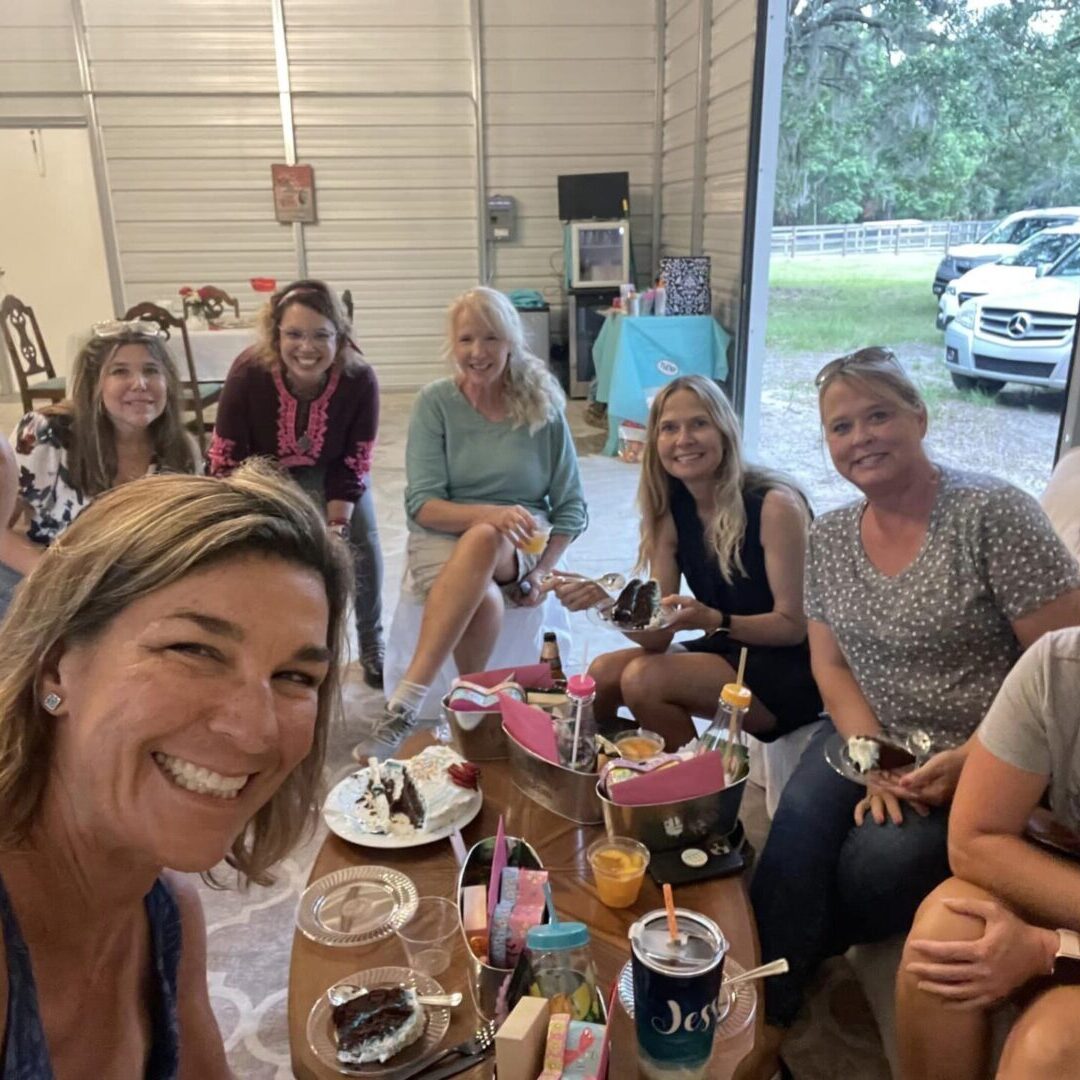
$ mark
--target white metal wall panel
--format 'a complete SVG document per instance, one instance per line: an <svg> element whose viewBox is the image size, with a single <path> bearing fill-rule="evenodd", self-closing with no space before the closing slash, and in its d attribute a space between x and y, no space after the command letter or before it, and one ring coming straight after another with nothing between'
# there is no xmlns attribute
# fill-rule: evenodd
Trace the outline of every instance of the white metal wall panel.
<svg viewBox="0 0 1080 1080"><path fill-rule="evenodd" d="M663 117L664 121L661 178L661 254L676 255L689 254L691 241L691 216L694 143L696 137L697 73L699 48L698 27L700 15L700 0L667 0L665 8L665 53Z"/></svg>
<svg viewBox="0 0 1080 1080"><path fill-rule="evenodd" d="M98 98L98 111L117 233L125 304L175 296L182 285L215 284L236 296L247 314L260 302L248 284L251 276L273 276L285 281L296 274L296 261L291 229L273 221L270 163L285 160L273 46L271 9L266 0L83 0L91 78ZM162 34L162 27L184 31Z"/></svg>
<svg viewBox="0 0 1080 1080"><path fill-rule="evenodd" d="M84 118L84 109L68 0L0 0L0 120L28 117Z"/></svg>
<svg viewBox="0 0 1080 1080"><path fill-rule="evenodd" d="M455 295L478 282L475 111L472 102L472 58L468 0L412 0L406 5L375 0L285 0L285 17L298 159L315 167L318 223L304 227L309 272L353 293L357 338L385 387L417 387L446 372L441 356L446 306Z"/></svg>
<svg viewBox="0 0 1080 1080"><path fill-rule="evenodd" d="M516 200L517 230L513 241L491 245L492 282L501 289L530 288L541 291L552 308L552 335L565 338L563 229L557 215L557 176L562 173L628 171L631 185L631 232L634 260L639 276L648 275L652 263L651 227L656 66L653 0L551 0L541 5L528 0L484 0L482 50L484 62L487 191L512 196Z"/></svg>
<svg viewBox="0 0 1080 1080"><path fill-rule="evenodd" d="M749 148L756 11L756 0L714 0L711 42L711 54L704 193L704 253L711 257L712 287L716 315L728 329L734 331L742 285L742 260Z"/></svg>

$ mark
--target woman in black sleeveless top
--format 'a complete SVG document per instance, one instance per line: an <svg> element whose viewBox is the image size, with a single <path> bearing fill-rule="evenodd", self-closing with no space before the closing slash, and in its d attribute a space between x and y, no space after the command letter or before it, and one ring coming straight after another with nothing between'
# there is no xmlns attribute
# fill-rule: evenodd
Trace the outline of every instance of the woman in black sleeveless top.
<svg viewBox="0 0 1080 1080"><path fill-rule="evenodd" d="M665 602L681 606L675 622L666 630L632 634L637 646L599 656L589 668L597 684L596 714L603 727L617 725L616 709L625 703L641 725L663 734L671 750L694 737L693 716L712 717L723 685L734 680L741 646L749 648L745 681L755 697L744 727L759 738L768 741L816 719L822 706L810 669L802 600L803 569L809 514L805 499L789 479L743 461L737 416L716 384L698 375L675 379L658 394L650 411L638 498L642 519L638 561L660 584ZM555 585L556 594L572 610L596 603L595 586L565 577ZM672 647L676 630L702 630L702 636ZM683 576L692 595L677 595Z"/></svg>

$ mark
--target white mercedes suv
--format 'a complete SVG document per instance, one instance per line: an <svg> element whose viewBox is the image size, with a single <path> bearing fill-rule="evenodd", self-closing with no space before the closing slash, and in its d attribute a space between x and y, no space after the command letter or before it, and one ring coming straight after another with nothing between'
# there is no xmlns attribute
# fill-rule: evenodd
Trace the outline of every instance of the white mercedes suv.
<svg viewBox="0 0 1080 1080"><path fill-rule="evenodd" d="M945 363L955 386L961 389L979 389L987 393L998 393L1008 381L1061 390L1066 385L1080 301L1080 245L1057 262L1052 271L1019 290L993 293L967 300L945 331Z"/></svg>

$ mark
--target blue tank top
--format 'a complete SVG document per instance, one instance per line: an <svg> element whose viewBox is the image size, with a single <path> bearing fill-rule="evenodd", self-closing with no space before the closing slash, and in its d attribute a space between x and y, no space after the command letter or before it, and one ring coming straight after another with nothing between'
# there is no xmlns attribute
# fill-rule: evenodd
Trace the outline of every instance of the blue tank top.
<svg viewBox="0 0 1080 1080"><path fill-rule="evenodd" d="M7 963L8 995L5 1038L0 1053L0 1080L55 1080L39 1012L30 956L6 891L0 878L0 916ZM178 1074L179 1046L177 1015L177 975L181 944L180 912L166 884L158 878L144 900L151 932L151 960L154 970L157 993L152 1010L151 1047L144 1080L175 1080Z"/></svg>

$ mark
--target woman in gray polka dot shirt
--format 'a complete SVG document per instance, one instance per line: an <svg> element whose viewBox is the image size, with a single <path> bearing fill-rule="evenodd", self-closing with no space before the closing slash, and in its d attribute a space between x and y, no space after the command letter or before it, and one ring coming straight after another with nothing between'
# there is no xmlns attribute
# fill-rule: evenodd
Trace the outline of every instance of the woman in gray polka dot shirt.
<svg viewBox="0 0 1080 1080"><path fill-rule="evenodd" d="M906 931L922 898L949 874L946 838L948 808L974 731L1008 671L1024 649L1046 631L1080 623L1080 570L1034 499L992 476L955 470L931 461L922 445L928 422L925 403L891 352L875 347L830 362L816 377L822 421L833 465L864 495L861 501L819 517L810 530L805 593L813 671L832 722L813 739L784 791L751 889L764 962L786 955L792 970L765 983L765 1026L753 1054L736 1073L739 1078L772 1077L785 1030L797 1017L805 987L821 960L850 946ZM834 733L882 736L892 741L929 740L933 752L923 765L897 782L860 786L834 773L823 757L824 741Z"/></svg>

